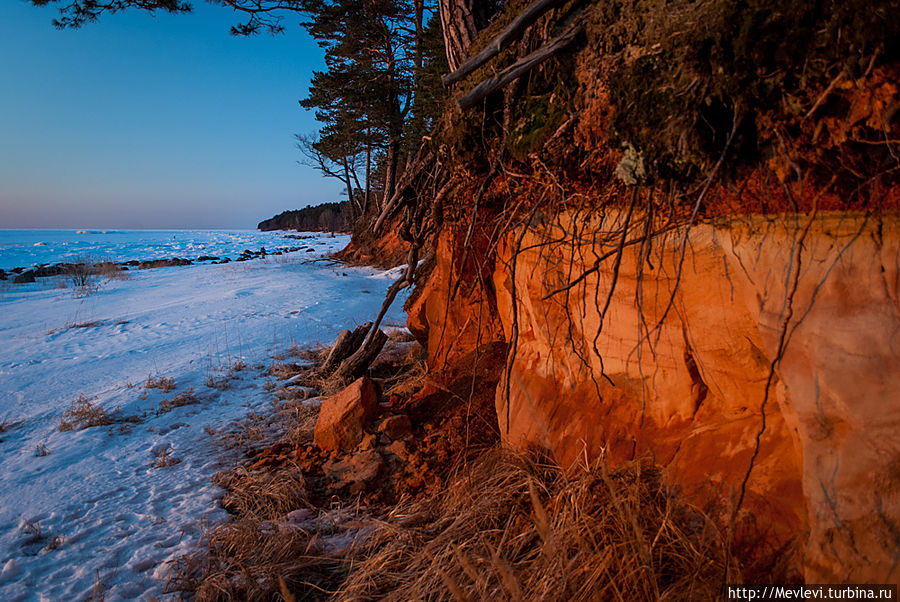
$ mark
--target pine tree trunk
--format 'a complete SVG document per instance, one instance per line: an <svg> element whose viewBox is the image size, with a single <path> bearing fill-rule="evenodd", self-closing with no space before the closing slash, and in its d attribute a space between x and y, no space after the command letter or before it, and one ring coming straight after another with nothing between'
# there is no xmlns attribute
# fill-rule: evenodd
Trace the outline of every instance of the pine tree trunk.
<svg viewBox="0 0 900 602"><path fill-rule="evenodd" d="M396 186L396 176L400 145L399 137L391 135L387 150L385 182L384 187L384 195L382 199L382 208L393 198Z"/></svg>
<svg viewBox="0 0 900 602"><path fill-rule="evenodd" d="M446 54L451 72L456 70L468 57L469 49L479 30L486 26L491 15L490 8L484 5L489 4L478 0L439 0L439 8Z"/></svg>
<svg viewBox="0 0 900 602"><path fill-rule="evenodd" d="M370 205L371 179L371 128L367 123L366 138L366 158L365 189L364 212L366 214L369 210Z"/></svg>
<svg viewBox="0 0 900 602"><path fill-rule="evenodd" d="M356 212L354 206L353 190L349 172L349 165L345 157L342 162L343 164L344 178L348 193L348 205L350 213L350 217L351 223L355 222L356 216Z"/></svg>

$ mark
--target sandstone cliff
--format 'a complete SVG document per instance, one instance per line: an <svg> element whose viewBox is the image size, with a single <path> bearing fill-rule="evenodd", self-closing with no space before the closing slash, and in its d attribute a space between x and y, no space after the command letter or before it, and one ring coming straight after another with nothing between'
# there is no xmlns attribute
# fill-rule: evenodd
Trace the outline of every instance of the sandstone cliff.
<svg viewBox="0 0 900 602"><path fill-rule="evenodd" d="M637 244L626 249L616 272L611 261L590 272L606 247L575 237L577 215L560 215L553 223L507 234L491 277L497 301L450 294L460 251L452 252L452 234L446 233L438 242L438 261L425 287L410 308L410 327L425 339L433 368L457 364L473 349L500 340L513 347L496 393L496 408L504 441L519 447L539 446L550 449L564 467L605 455L615 463L648 453L668 470L669 478L697 503L716 506L724 523L740 503L735 528L746 537L762 534L774 550L786 544L799 554L792 560L809 582L895 580L896 529L900 516L897 469L900 441L894 430L900 393L900 235L897 216L828 213L816 215L751 216L718 220L669 235L646 254ZM606 218L612 226L622 215ZM588 272L574 287L570 282Z"/></svg>

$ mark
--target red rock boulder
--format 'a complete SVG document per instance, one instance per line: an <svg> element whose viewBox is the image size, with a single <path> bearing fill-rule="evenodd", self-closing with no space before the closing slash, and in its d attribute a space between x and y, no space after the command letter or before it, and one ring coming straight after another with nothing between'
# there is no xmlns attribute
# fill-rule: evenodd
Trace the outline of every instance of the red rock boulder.
<svg viewBox="0 0 900 602"><path fill-rule="evenodd" d="M364 434L363 425L374 417L377 401L377 392L374 384L368 377L361 377L340 392L328 398L322 403L314 431L314 444L325 451L347 451L355 449L363 439Z"/></svg>

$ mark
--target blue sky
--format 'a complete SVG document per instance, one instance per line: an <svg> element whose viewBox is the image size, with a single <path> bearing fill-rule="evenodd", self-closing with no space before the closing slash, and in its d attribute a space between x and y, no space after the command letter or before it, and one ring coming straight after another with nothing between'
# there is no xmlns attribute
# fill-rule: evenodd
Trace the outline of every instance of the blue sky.
<svg viewBox="0 0 900 602"><path fill-rule="evenodd" d="M231 37L228 28L241 20L232 11L195 1L195 14L177 16L131 12L110 16L76 30L57 31L52 25L54 7L37 8L22 0L1 0L0 5L0 228L254 228L257 222L284 210L340 199L341 185L298 163L294 133L312 133L317 127L314 116L296 103L306 95L312 70L323 68L322 51L295 22L286 21L286 33L279 36L259 35L251 39Z"/></svg>

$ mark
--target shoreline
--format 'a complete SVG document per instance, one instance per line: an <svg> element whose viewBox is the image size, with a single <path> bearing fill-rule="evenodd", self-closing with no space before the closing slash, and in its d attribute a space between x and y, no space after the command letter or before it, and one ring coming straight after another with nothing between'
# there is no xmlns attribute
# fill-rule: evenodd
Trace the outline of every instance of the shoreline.
<svg viewBox="0 0 900 602"><path fill-rule="evenodd" d="M96 275L103 271L107 272L116 270L126 272L134 269L143 270L164 267L176 267L192 265L202 265L225 264L301 252L316 252L315 248L306 244L297 246L261 247L257 249L246 248L233 259L228 255L198 255L196 259L174 256L167 258L110 261L100 257L96 257L86 254L78 261L73 262L37 263L27 266L18 266L8 269L0 268L0 282L8 281L14 284L25 284L34 283L38 278L64 277L87 271ZM310 240L318 238L317 233L307 233L302 235L283 234L282 238L297 240ZM335 233L331 233L330 237L335 237Z"/></svg>

